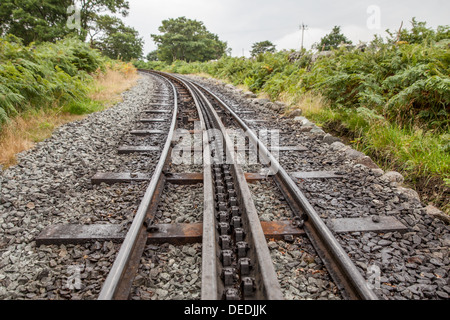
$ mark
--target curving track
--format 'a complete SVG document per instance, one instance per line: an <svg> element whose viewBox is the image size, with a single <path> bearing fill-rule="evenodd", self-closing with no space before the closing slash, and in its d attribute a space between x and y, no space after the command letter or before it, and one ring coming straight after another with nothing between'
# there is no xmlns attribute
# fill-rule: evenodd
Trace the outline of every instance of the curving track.
<svg viewBox="0 0 450 320"><path fill-rule="evenodd" d="M204 199L202 249L202 288L201 295L203 300L219 300L261 299L278 300L283 298L267 245L266 239L253 202L243 169L237 160L233 142L226 132L226 127L221 120L225 117L227 126L239 127L246 132L250 141L258 148L260 157L271 171L270 173L296 216L294 220L296 227L303 228L326 266L330 274L345 298L371 300L377 299L358 270L286 171L282 167L266 146L236 113L211 91L184 78L166 74L151 72L169 81L174 97L173 113L171 127L163 152L135 218L99 296L99 299L125 299L129 296L132 283L142 255L148 235L152 230L154 216L160 193L166 178L163 173L169 162L169 156L172 151L178 112L177 96L181 96L194 102L199 117L203 144L203 178ZM232 159L225 163L221 159Z"/></svg>

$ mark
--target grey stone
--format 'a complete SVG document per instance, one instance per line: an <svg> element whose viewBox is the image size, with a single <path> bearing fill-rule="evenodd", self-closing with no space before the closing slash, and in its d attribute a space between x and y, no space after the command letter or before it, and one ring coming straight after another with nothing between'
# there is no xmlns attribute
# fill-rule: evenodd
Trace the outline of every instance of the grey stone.
<svg viewBox="0 0 450 320"><path fill-rule="evenodd" d="M244 98L251 99L257 98L257 95L252 92L245 92L244 94Z"/></svg>
<svg viewBox="0 0 450 320"><path fill-rule="evenodd" d="M393 171L389 171L382 176L381 179L390 182L395 182L401 184L404 182L404 178L400 173Z"/></svg>
<svg viewBox="0 0 450 320"><path fill-rule="evenodd" d="M296 122L300 122L303 126L304 123L310 123L308 119L306 117L300 116L298 116L294 118L295 123Z"/></svg>
<svg viewBox="0 0 450 320"><path fill-rule="evenodd" d="M275 103L280 109L284 109L286 108L286 104L283 102L279 101L275 101Z"/></svg>
<svg viewBox="0 0 450 320"><path fill-rule="evenodd" d="M272 102L267 102L264 106L269 109L276 111L279 111L280 109L281 108L274 103Z"/></svg>
<svg viewBox="0 0 450 320"><path fill-rule="evenodd" d="M330 149L334 151L338 151L342 150L346 148L346 145L342 144L344 143L339 142L335 142L331 144Z"/></svg>
<svg viewBox="0 0 450 320"><path fill-rule="evenodd" d="M382 169L378 168L375 168L371 170L375 177L380 177L384 175L384 171Z"/></svg>
<svg viewBox="0 0 450 320"><path fill-rule="evenodd" d="M298 117L302 115L302 110L300 109L296 109L292 111L289 115L289 116L294 118Z"/></svg>
<svg viewBox="0 0 450 320"><path fill-rule="evenodd" d="M388 246L393 243L391 242L393 241L384 240L380 240L378 243L378 245L383 246Z"/></svg>
<svg viewBox="0 0 450 320"><path fill-rule="evenodd" d="M168 292L167 290L161 289L156 289L156 291L155 291L158 296L162 298L163 298L167 297L169 293Z"/></svg>
<svg viewBox="0 0 450 320"><path fill-rule="evenodd" d="M409 188L399 187L397 187L397 191L401 194L405 196L410 199L417 200L415 201L420 201L420 197L416 191Z"/></svg>
<svg viewBox="0 0 450 320"><path fill-rule="evenodd" d="M430 258L430 263L431 263L436 266L444 266L444 265L441 260L436 258L432 258L431 260Z"/></svg>
<svg viewBox="0 0 450 320"><path fill-rule="evenodd" d="M357 164L361 164L371 169L378 169L378 165L369 157L368 156L364 156L362 157L357 159L356 162Z"/></svg>
<svg viewBox="0 0 450 320"><path fill-rule="evenodd" d="M363 153L358 151L351 148L345 150L345 154L352 159L356 159L361 158L365 156Z"/></svg>
<svg viewBox="0 0 450 320"><path fill-rule="evenodd" d="M312 133L316 134L325 135L326 133L320 128L316 126L315 126L309 131Z"/></svg>
<svg viewBox="0 0 450 320"><path fill-rule="evenodd" d="M168 281L172 278L171 277L168 273L162 273L158 276L161 276L159 277L166 281Z"/></svg>
<svg viewBox="0 0 450 320"><path fill-rule="evenodd" d="M277 243L272 241L273 242L269 242L268 245L270 249L276 249L278 248L278 244Z"/></svg>
<svg viewBox="0 0 450 320"><path fill-rule="evenodd" d="M441 291L436 291L436 295L440 298L445 299L449 299L449 295L445 292Z"/></svg>
<svg viewBox="0 0 450 320"><path fill-rule="evenodd" d="M324 142L330 145L334 143L335 142L341 142L341 140L340 139L329 134L326 134L323 139Z"/></svg>
<svg viewBox="0 0 450 320"><path fill-rule="evenodd" d="M313 128L312 124L311 126L303 126L297 130L300 132L311 132L311 131Z"/></svg>
<svg viewBox="0 0 450 320"><path fill-rule="evenodd" d="M255 99L258 104L261 105L266 105L267 103L271 103L270 99Z"/></svg>
<svg viewBox="0 0 450 320"><path fill-rule="evenodd" d="M450 224L450 216L446 214L437 208L432 205L428 205L425 209L427 215L440 220L448 224Z"/></svg>

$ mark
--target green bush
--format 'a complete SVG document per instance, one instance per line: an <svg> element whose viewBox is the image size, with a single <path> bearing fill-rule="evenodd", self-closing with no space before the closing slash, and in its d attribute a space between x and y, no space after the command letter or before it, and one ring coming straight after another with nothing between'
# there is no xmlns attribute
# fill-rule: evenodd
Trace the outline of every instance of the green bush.
<svg viewBox="0 0 450 320"><path fill-rule="evenodd" d="M290 63L289 52L267 53L259 55L256 59L235 58L226 56L217 61L201 63L187 63L183 61L176 61L170 65L159 62L138 63L138 67L185 74L204 72L214 77L227 80L235 85L245 85L254 93L265 92L275 101L282 93L297 95L310 91L321 94L334 109L345 108L350 109L367 108L406 129L421 128L445 133L449 131L450 76L450 27L441 25L436 31L425 27L426 23L412 19L412 30L403 29L399 43L395 42L393 34L388 31L391 36L385 43L380 37L376 37L366 50L350 50L343 48L336 50L329 56L320 57L313 63L313 52L304 52L298 61Z"/></svg>
<svg viewBox="0 0 450 320"><path fill-rule="evenodd" d="M327 98L333 107L342 107L351 108L366 107L375 109L386 117L406 127L418 126L429 129L448 130L448 116L447 109L450 102L449 51L435 45L419 44L408 45L404 44L399 46L384 45L379 51L371 50L364 52L354 51L350 52L342 51L337 52L333 58L320 60L315 64L307 78L314 77L310 89L318 91Z"/></svg>
<svg viewBox="0 0 450 320"><path fill-rule="evenodd" d="M99 102L93 101L89 99L85 99L80 101L74 100L64 105L62 109L63 112L66 112L72 114L78 115L89 114L98 111L102 109L102 104Z"/></svg>
<svg viewBox="0 0 450 320"><path fill-rule="evenodd" d="M236 85L245 85L255 93L266 93L274 100L284 97L292 104L299 102L305 93L321 96L327 101L327 106L305 112L306 116L334 130L342 127L342 132L349 135L355 148L372 156L384 167L390 170L398 170L405 174L407 181L415 183L421 181L436 183L437 192L433 197L446 211L450 210L444 189L450 187L450 134L449 130L450 94L450 27L441 25L436 31L426 28L425 23L412 20L412 30L403 29L398 43L396 33L391 33L385 41L377 36L364 51L343 48L333 51L331 55L313 58L314 52L303 52L297 61L291 61L290 52L266 53L252 59L224 57L216 61L191 64L177 61L170 65L159 62L140 63L138 67L180 73L206 73L216 78L223 79Z"/></svg>
<svg viewBox="0 0 450 320"><path fill-rule="evenodd" d="M0 39L0 125L10 117L30 108L40 108L55 104L73 104L85 100L92 80L90 74L103 67L106 61L99 52L89 48L88 44L76 39L68 38L55 43L44 43L36 46L32 43L28 46L24 46L19 38L9 36Z"/></svg>

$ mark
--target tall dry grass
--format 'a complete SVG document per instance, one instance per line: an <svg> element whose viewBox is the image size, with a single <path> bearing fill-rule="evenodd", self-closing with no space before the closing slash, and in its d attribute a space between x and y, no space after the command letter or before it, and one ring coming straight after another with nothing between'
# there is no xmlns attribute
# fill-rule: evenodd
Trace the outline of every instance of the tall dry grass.
<svg viewBox="0 0 450 320"><path fill-rule="evenodd" d="M139 76L136 69L129 63L127 64L112 64L108 65L105 72L99 72L95 77L95 83L89 95L92 100L100 102L107 108L122 101L121 93L129 89L135 85Z"/></svg>
<svg viewBox="0 0 450 320"><path fill-rule="evenodd" d="M305 115L313 113L317 113L329 105L320 94L309 91L303 94L293 94L285 92L281 93L278 99L283 102L287 105L285 112L286 115L290 115L294 111L298 109L302 110L302 113Z"/></svg>
<svg viewBox="0 0 450 320"><path fill-rule="evenodd" d="M23 113L11 119L2 127L2 131L0 135L0 165L6 168L12 165L16 164L16 156L17 154L34 147L35 143L42 141L50 137L55 128L69 122L81 119L84 116L75 115L64 113L59 113L53 109L44 109L42 110L35 110Z"/></svg>

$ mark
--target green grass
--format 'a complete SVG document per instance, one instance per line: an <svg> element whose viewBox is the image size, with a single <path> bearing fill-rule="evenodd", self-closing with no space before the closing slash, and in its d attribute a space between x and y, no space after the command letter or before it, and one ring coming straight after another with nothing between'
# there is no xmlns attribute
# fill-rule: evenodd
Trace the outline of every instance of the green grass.
<svg viewBox="0 0 450 320"><path fill-rule="evenodd" d="M66 123L82 119L88 114L106 109L121 101L121 93L130 88L134 85L138 77L135 69L131 65L118 61L117 62L111 61L106 67L104 72L100 72L93 75L86 95L68 100L52 100L37 107L29 103L20 107L20 112L6 118L0 131L0 165L6 168L17 163L16 154L28 149L33 148L34 144L51 137L54 129Z"/></svg>
<svg viewBox="0 0 450 320"><path fill-rule="evenodd" d="M259 95L287 103L286 115L295 108L302 109L305 116L327 129L335 130L344 137L357 149L369 155L385 170L396 170L403 174L409 187L417 190L426 201L434 203L446 212L450 212L448 197L450 185L450 118L449 114L450 96L450 53L448 46L450 39L450 29L447 25L435 32L433 38L419 38L412 41L407 40L397 43L390 39L374 39L374 46L370 45L365 51L340 49L328 57L323 57L311 63L312 52L307 52L297 61L290 61L288 52L266 53L254 59L235 58L226 56L217 61L188 63L180 60L168 65L163 62L136 62L136 67L186 74L205 74L245 88ZM421 34L404 30L403 37Z"/></svg>
<svg viewBox="0 0 450 320"><path fill-rule="evenodd" d="M446 179L450 178L450 154L449 149L450 139L450 135L446 133L440 133L426 132L422 129L413 129L401 128L395 123L391 123L385 120L377 119L369 119L365 116L355 111L341 110L336 111L328 107L326 107L318 111L305 112L305 116L323 126L334 122L338 122L351 132L352 143L358 149L365 152L378 155L378 158L386 158L386 163L390 163L391 168L401 168L415 176L426 175L434 175L441 176Z"/></svg>
<svg viewBox="0 0 450 320"><path fill-rule="evenodd" d="M62 109L62 111L71 114L75 115L79 115L88 114L103 110L104 109L104 105L102 103L88 99L85 99L81 101L73 101L65 105Z"/></svg>
<svg viewBox="0 0 450 320"><path fill-rule="evenodd" d="M392 170L401 172L405 177L408 186L422 192L427 200L440 207L444 211L450 214L450 206L446 198L450 185L450 133L438 133L416 128L402 128L398 125L377 117L368 117L366 113L345 109L335 110L326 106L322 108L304 112L305 116L314 121L319 125L331 130L347 138L354 148L371 156L385 171ZM428 189L434 189L433 194L429 195Z"/></svg>

